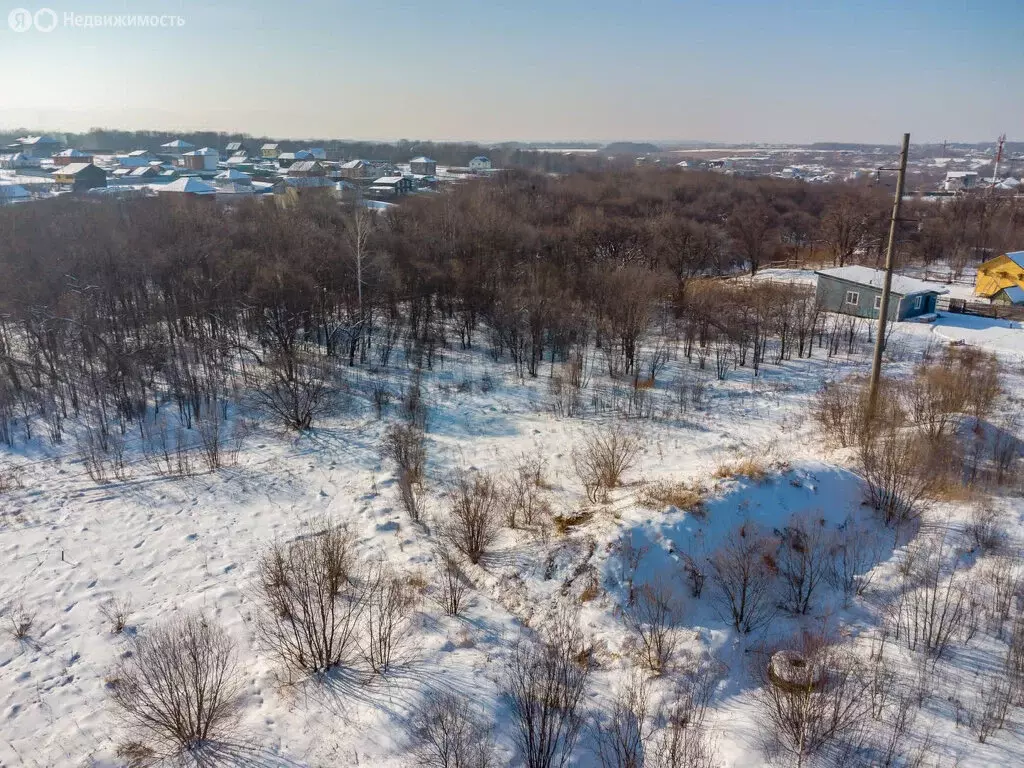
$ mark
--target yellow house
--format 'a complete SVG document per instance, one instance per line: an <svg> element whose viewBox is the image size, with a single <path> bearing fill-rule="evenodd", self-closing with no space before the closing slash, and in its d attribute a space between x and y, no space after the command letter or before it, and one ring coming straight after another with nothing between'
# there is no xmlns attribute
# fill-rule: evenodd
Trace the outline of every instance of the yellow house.
<svg viewBox="0 0 1024 768"><path fill-rule="evenodd" d="M999 302L1012 303L1024 303L1024 251L1015 251L998 256L983 263L978 268L975 291L977 295Z"/></svg>

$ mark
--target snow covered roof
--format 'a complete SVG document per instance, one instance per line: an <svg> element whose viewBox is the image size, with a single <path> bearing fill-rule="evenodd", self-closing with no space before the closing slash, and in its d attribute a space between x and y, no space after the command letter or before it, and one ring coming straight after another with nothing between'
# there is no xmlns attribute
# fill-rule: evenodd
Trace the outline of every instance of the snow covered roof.
<svg viewBox="0 0 1024 768"><path fill-rule="evenodd" d="M261 146L261 150L266 150L275 149L280 145L277 143L266 143Z"/></svg>
<svg viewBox="0 0 1024 768"><path fill-rule="evenodd" d="M1024 250L1020 251L1009 252L1005 254L1007 258L1014 262L1018 267L1024 268Z"/></svg>
<svg viewBox="0 0 1024 768"><path fill-rule="evenodd" d="M89 163L73 163L65 166L56 172L60 175L75 175L90 167L96 167Z"/></svg>
<svg viewBox="0 0 1024 768"><path fill-rule="evenodd" d="M978 173L974 171L949 171L946 175L946 179L956 179L961 178L974 177L978 176Z"/></svg>
<svg viewBox="0 0 1024 768"><path fill-rule="evenodd" d="M818 270L816 274L831 277L853 283L867 286L878 289L883 289L885 271L859 265L851 265L843 267L822 270ZM891 289L894 294L905 296L926 293L944 294L949 293L947 289L939 285L900 275L894 274L892 278Z"/></svg>
<svg viewBox="0 0 1024 768"><path fill-rule="evenodd" d="M158 192L165 192L184 193L202 195L215 194L217 190L214 186L195 177L183 177L172 182L154 187Z"/></svg>
<svg viewBox="0 0 1024 768"><path fill-rule="evenodd" d="M1019 286L1010 286L1002 289L1002 291L1013 304L1024 304L1024 289Z"/></svg>
<svg viewBox="0 0 1024 768"><path fill-rule="evenodd" d="M471 163L474 162L490 162L488 158L484 156L479 156L472 158Z"/></svg>
<svg viewBox="0 0 1024 768"><path fill-rule="evenodd" d="M355 169L367 164L367 161L360 159L356 159L343 163L340 167L344 169Z"/></svg>
<svg viewBox="0 0 1024 768"><path fill-rule="evenodd" d="M16 142L24 146L31 146L45 144L59 144L57 140L47 136L30 136L18 138Z"/></svg>
<svg viewBox="0 0 1024 768"><path fill-rule="evenodd" d="M229 181L248 180L252 177L245 173L234 169L227 169L217 174L214 178L219 181Z"/></svg>
<svg viewBox="0 0 1024 768"><path fill-rule="evenodd" d="M376 179L373 184L375 186L388 186L396 184L405 178L401 176L387 176Z"/></svg>
<svg viewBox="0 0 1024 768"><path fill-rule="evenodd" d="M298 162L293 163L288 169L289 172L307 172L315 170L322 167L318 161L314 160L303 160Z"/></svg>
<svg viewBox="0 0 1024 768"><path fill-rule="evenodd" d="M55 155L55 157L88 157L89 155L78 150L73 148L69 148Z"/></svg>
<svg viewBox="0 0 1024 768"><path fill-rule="evenodd" d="M180 139L175 139L160 146L166 149L192 149L195 145Z"/></svg>
<svg viewBox="0 0 1024 768"><path fill-rule="evenodd" d="M409 163L436 163L436 161L430 158L424 156L421 156L411 159Z"/></svg>

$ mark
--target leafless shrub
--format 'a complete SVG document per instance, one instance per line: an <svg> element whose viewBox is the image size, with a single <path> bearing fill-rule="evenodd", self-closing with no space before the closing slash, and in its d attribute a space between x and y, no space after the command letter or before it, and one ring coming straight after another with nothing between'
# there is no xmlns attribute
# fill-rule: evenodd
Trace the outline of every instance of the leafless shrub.
<svg viewBox="0 0 1024 768"><path fill-rule="evenodd" d="M930 446L915 433L884 428L876 430L862 442L859 454L860 471L866 483L868 501L882 516L887 525L899 525L919 515L925 503L933 477L928 468L933 455Z"/></svg>
<svg viewBox="0 0 1024 768"><path fill-rule="evenodd" d="M352 536L344 529L329 523L322 530L287 544L276 543L260 558L258 592L264 607L257 628L264 643L286 666L301 671L316 673L351 665L358 654L359 629L368 597L364 579L360 578Z"/></svg>
<svg viewBox="0 0 1024 768"><path fill-rule="evenodd" d="M568 763L581 731L584 716L580 709L590 672L590 658L576 616L570 613L558 613L536 638L521 637L514 647L505 674L504 689L510 703L515 730L514 738L523 764L528 768L560 768Z"/></svg>
<svg viewBox="0 0 1024 768"><path fill-rule="evenodd" d="M333 392L329 384L330 374L325 365L293 353L280 355L267 359L264 367L250 376L254 403L259 408L288 428L300 431L309 429L314 420L328 413L332 406Z"/></svg>
<svg viewBox="0 0 1024 768"><path fill-rule="evenodd" d="M418 765L428 768L491 768L498 765L491 726L486 720L482 709L476 708L465 698L451 693L432 693L423 699L420 706L412 715L409 729L412 745L412 750Z"/></svg>
<svg viewBox="0 0 1024 768"><path fill-rule="evenodd" d="M410 425L392 425L385 431L381 452L384 457L393 461L397 467L399 476L405 475L410 483L418 484L423 481L426 456L425 440L422 430Z"/></svg>
<svg viewBox="0 0 1024 768"><path fill-rule="evenodd" d="M420 484L414 481L412 474L408 471L400 470L397 485L400 504L413 522L418 523L422 522L425 516L425 507Z"/></svg>
<svg viewBox="0 0 1024 768"><path fill-rule="evenodd" d="M812 407L812 416L822 429L826 442L834 446L846 447L858 445L865 429L866 409L866 395L863 380L849 379L839 382L828 382L823 385L814 400Z"/></svg>
<svg viewBox="0 0 1024 768"><path fill-rule="evenodd" d="M437 600L444 612L450 616L458 616L462 611L470 589L469 581L461 566L457 555L449 548L442 546L435 550L435 559L437 564L440 587Z"/></svg>
<svg viewBox="0 0 1024 768"><path fill-rule="evenodd" d="M121 719L135 737L126 750L137 759L144 758L149 765L164 761L183 761L187 757L197 765L213 764L209 753L216 745L232 735L241 687L233 643L222 629L199 614L186 614L143 633L134 643L133 653L123 655L111 675L113 680L112 697Z"/></svg>
<svg viewBox="0 0 1024 768"><path fill-rule="evenodd" d="M852 651L823 644L816 638L796 646L807 669L806 680L821 680L817 685L781 685L770 676L765 663L760 663L756 669L761 686L755 694L758 712L758 723L768 756L782 754L798 765L805 765L810 758L823 752L830 744L852 738L869 715L868 678L859 659Z"/></svg>
<svg viewBox="0 0 1024 768"><path fill-rule="evenodd" d="M4 462L0 464L0 493L5 493L12 490L23 488L23 468L17 465Z"/></svg>
<svg viewBox="0 0 1024 768"><path fill-rule="evenodd" d="M782 586L784 608L793 614L806 614L810 609L815 592L820 583L825 580L831 563L829 552L830 538L823 519L809 516L799 516L792 519L782 533L776 555L776 562Z"/></svg>
<svg viewBox="0 0 1024 768"><path fill-rule="evenodd" d="M197 422L203 459L208 469L212 471L222 468L223 460L222 454L223 428L222 421L216 408L207 408Z"/></svg>
<svg viewBox="0 0 1024 768"><path fill-rule="evenodd" d="M413 594L406 580L381 562L371 568L365 579L366 600L365 605L366 630L365 635L364 658L374 672L384 674L390 671L410 634L410 620L415 603Z"/></svg>
<svg viewBox="0 0 1024 768"><path fill-rule="evenodd" d="M997 555L981 562L978 567L981 573L982 581L987 588L990 598L988 610L990 618L996 623L997 629L1001 630L1003 623L1010 618L1015 600L1022 588L1020 561L1013 556Z"/></svg>
<svg viewBox="0 0 1024 768"><path fill-rule="evenodd" d="M551 509L543 494L545 461L539 457L520 457L512 471L503 483L502 494L505 522L507 526L514 529L521 526L529 528L536 526Z"/></svg>
<svg viewBox="0 0 1024 768"><path fill-rule="evenodd" d="M833 542L829 578L833 586L841 591L847 603L854 595L861 596L873 581L872 570L882 557L882 543L875 530L867 526L857 525L853 520L848 518L837 533Z"/></svg>
<svg viewBox="0 0 1024 768"><path fill-rule="evenodd" d="M24 603L21 602L8 608L8 616L11 626L10 633L12 638L18 640L23 640L29 637L35 621L35 613L25 607Z"/></svg>
<svg viewBox="0 0 1024 768"><path fill-rule="evenodd" d="M455 482L452 505L449 516L443 525L442 536L450 545L467 557L471 563L478 564L492 547L500 532L500 516L498 491L492 478L485 474L468 475L464 474Z"/></svg>
<svg viewBox="0 0 1024 768"><path fill-rule="evenodd" d="M403 391L400 404L400 412L407 425L422 432L426 431L427 425L428 410L422 387L422 373L417 369L414 373L413 377L408 386Z"/></svg>
<svg viewBox="0 0 1024 768"><path fill-rule="evenodd" d="M982 554L987 554L1001 550L1008 538L1008 534L1005 524L1005 515L1001 510L991 503L981 503L972 506L970 513L970 521L966 527L965 532L972 546Z"/></svg>
<svg viewBox="0 0 1024 768"><path fill-rule="evenodd" d="M681 608L671 589L663 583L659 582L654 584L644 584L637 588L633 602L623 608L622 617L627 628L639 641L642 660L645 666L653 672L660 673L665 671L678 645L678 629L681 619Z"/></svg>
<svg viewBox="0 0 1024 768"><path fill-rule="evenodd" d="M382 379L377 379L372 382L371 389L372 399L377 419L381 419L392 400L393 394L388 382Z"/></svg>
<svg viewBox="0 0 1024 768"><path fill-rule="evenodd" d="M911 545L917 552L894 605L889 608L889 619L895 638L903 641L908 649L921 651L930 658L938 658L944 655L952 641L963 629L969 603L967 590L959 571L961 560L954 552L951 557L950 547L944 536L920 538Z"/></svg>
<svg viewBox="0 0 1024 768"><path fill-rule="evenodd" d="M985 743L991 735L1004 727L1013 698L1013 684L1001 670L985 674L973 684L971 693L968 698L967 713L968 724L980 743Z"/></svg>
<svg viewBox="0 0 1024 768"><path fill-rule="evenodd" d="M123 631L127 624L127 619L131 613L132 603L130 597L112 597L111 599L100 604L99 610L101 614L110 626L112 634L119 634Z"/></svg>
<svg viewBox="0 0 1024 768"><path fill-rule="evenodd" d="M593 734L593 751L599 765L603 768L643 768L645 761L646 744L648 740L648 688L642 679L635 678L628 681L616 697L607 718L596 716L591 727Z"/></svg>
<svg viewBox="0 0 1024 768"><path fill-rule="evenodd" d="M774 542L752 525L747 523L735 530L724 545L710 557L712 583L716 589L716 600L720 615L740 632L749 633L767 624L773 618L775 603L774 596L777 571L772 554L775 548Z"/></svg>
<svg viewBox="0 0 1024 768"><path fill-rule="evenodd" d="M641 445L638 437L619 424L614 424L602 430L595 431L583 437L581 445L574 448L572 454L573 465L590 501L596 502L607 495L607 491L619 486L623 475L632 468L640 451Z"/></svg>
<svg viewBox="0 0 1024 768"><path fill-rule="evenodd" d="M1019 614L1015 620L1009 636L1005 662L1005 668L1011 685L1015 703L1019 706L1024 706L1024 614Z"/></svg>
<svg viewBox="0 0 1024 768"><path fill-rule="evenodd" d="M672 715L666 725L655 738L652 758L649 762L650 768L719 768L722 764L718 755L716 744L709 730L703 726L689 725Z"/></svg>
<svg viewBox="0 0 1024 768"><path fill-rule="evenodd" d="M700 598L705 584L707 575L702 565L689 555L684 553L683 558L683 571L684 577L690 587L691 593L694 598Z"/></svg>
<svg viewBox="0 0 1024 768"><path fill-rule="evenodd" d="M1017 435L1019 431L1021 417L1015 409L1011 414L1003 419L997 426L991 444L991 458L994 471L994 481L997 486L1009 485L1017 476L1016 470L1024 445Z"/></svg>

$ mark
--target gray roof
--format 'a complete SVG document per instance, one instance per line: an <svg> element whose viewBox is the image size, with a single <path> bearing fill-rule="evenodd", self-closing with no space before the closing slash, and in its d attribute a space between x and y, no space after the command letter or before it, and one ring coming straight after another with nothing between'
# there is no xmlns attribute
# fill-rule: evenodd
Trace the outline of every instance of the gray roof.
<svg viewBox="0 0 1024 768"><path fill-rule="evenodd" d="M410 163L436 163L436 161L427 157L423 156L419 156L410 160Z"/></svg>
<svg viewBox="0 0 1024 768"><path fill-rule="evenodd" d="M315 160L305 160L293 163L289 168L289 172L306 172L315 170L318 168L322 168L321 164Z"/></svg>
<svg viewBox="0 0 1024 768"><path fill-rule="evenodd" d="M855 265L822 270L818 270L816 274L830 277L852 283L866 286L880 290L883 288L885 272L865 266ZM891 290L894 294L905 296L927 293L943 294L948 293L947 289L939 285L900 275L894 274L892 278Z"/></svg>
<svg viewBox="0 0 1024 768"><path fill-rule="evenodd" d="M76 175L86 169L92 167L97 167L90 163L71 163L56 171L56 175Z"/></svg>

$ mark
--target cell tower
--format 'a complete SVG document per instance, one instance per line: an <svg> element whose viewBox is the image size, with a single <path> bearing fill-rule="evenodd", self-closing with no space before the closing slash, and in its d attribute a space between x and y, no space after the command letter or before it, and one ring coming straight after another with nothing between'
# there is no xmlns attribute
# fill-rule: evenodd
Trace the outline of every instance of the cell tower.
<svg viewBox="0 0 1024 768"><path fill-rule="evenodd" d="M999 166L1002 159L1003 149L1006 138L1005 133L998 137L997 151L995 159L992 181L990 188L990 192L993 190L998 182L998 176Z"/></svg>

